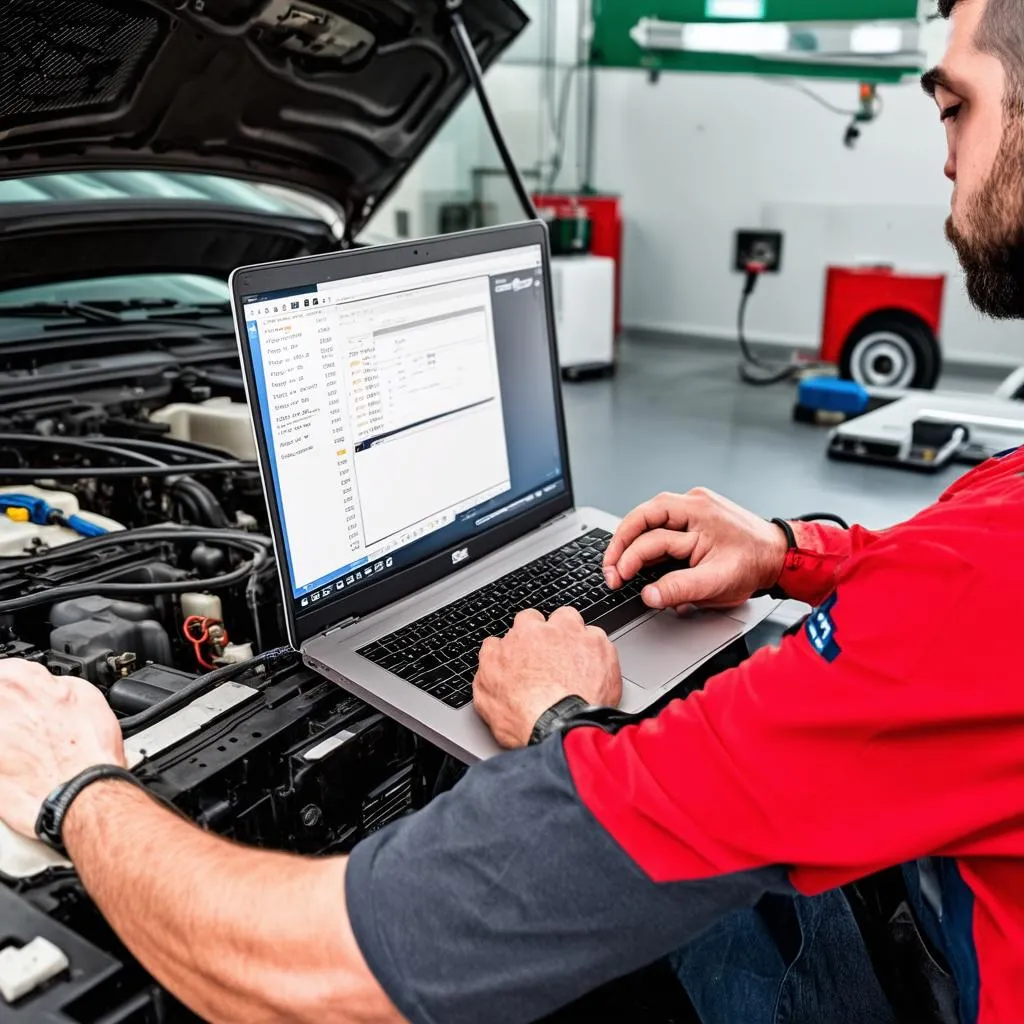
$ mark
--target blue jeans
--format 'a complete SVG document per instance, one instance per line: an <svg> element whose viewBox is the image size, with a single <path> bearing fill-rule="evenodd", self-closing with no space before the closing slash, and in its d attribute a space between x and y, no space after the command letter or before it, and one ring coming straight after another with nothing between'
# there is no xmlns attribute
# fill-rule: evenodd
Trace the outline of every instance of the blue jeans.
<svg viewBox="0 0 1024 1024"><path fill-rule="evenodd" d="M815 898L767 896L755 908L730 915L672 958L672 964L704 1024L896 1024L896 1017L876 977L850 906L842 892L837 890Z"/></svg>

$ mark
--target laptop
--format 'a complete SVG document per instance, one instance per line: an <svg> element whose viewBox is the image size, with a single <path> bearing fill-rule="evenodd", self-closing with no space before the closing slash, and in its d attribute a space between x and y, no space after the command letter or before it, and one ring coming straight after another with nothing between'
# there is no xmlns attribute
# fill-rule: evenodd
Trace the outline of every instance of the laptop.
<svg viewBox="0 0 1024 1024"><path fill-rule="evenodd" d="M575 605L589 623L605 628L618 647L624 678L623 711L641 712L659 700L722 648L745 635L775 607L762 599L729 613L705 613L689 619L645 609L639 592L654 573L613 594L603 582L601 557L620 520L611 514L574 504L560 386L547 228L536 222L238 269L230 279L243 370L278 563L290 642L311 668L468 764L495 755L499 748L471 705L477 655L484 637L504 634L518 611Z"/></svg>

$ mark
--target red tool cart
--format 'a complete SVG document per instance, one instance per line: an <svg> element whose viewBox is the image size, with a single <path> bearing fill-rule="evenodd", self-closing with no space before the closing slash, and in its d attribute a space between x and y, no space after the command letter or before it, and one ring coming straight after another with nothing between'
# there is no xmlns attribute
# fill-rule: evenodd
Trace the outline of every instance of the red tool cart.
<svg viewBox="0 0 1024 1024"><path fill-rule="evenodd" d="M866 387L934 389L941 373L942 357L939 341L946 277L941 274L915 274L900 272L890 266L872 267L829 267L827 275L821 354L821 360L838 364L842 377L856 381Z"/></svg>
<svg viewBox="0 0 1024 1024"><path fill-rule="evenodd" d="M578 208L584 209L591 223L591 235L589 251L594 255L612 258L616 265L615 332L617 337L621 330L622 259L623 233L623 222L621 196L593 193L574 194L568 193L548 193L534 195L534 203L543 216L544 210L550 210L556 218L575 218Z"/></svg>

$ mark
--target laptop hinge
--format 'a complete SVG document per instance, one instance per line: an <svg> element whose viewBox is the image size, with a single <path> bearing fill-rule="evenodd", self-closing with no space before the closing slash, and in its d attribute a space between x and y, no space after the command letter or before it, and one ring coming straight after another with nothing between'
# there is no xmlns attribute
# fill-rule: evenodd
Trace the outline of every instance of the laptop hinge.
<svg viewBox="0 0 1024 1024"><path fill-rule="evenodd" d="M344 629L358 622L360 617L358 616L352 616L331 627L322 634L323 637L327 637Z"/></svg>

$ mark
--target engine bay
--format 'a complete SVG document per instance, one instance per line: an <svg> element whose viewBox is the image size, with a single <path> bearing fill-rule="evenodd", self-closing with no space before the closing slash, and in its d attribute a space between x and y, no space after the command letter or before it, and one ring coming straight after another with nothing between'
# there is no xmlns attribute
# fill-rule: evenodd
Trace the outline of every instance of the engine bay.
<svg viewBox="0 0 1024 1024"><path fill-rule="evenodd" d="M302 666L285 644L280 592L231 323L223 315L202 330L201 343L182 344L176 324L163 337L147 322L126 353L119 337L99 359L95 331L61 333L50 364L8 345L0 370L0 658L23 658L42 664L53 673L77 675L99 688L121 721L129 763L150 789L204 828L248 844L310 855L347 852L364 836L414 809L458 775L438 751ZM48 939L73 966L40 978L14 1001L0 1000L0 1019L13 1021L124 1022L194 1020L135 963L92 904L70 864L46 848L0 831L0 950Z"/></svg>
<svg viewBox="0 0 1024 1024"><path fill-rule="evenodd" d="M230 317L224 312L191 325L192 340L174 323L66 331L46 345L6 345L0 355L0 657L33 660L58 675L75 674L98 688L120 720L128 763L147 787L206 830L249 845L312 856L345 853L364 837L422 806L457 783L466 769L442 752L306 668L286 644L281 594ZM198 1020L136 963L95 907L71 864L41 844L22 840L0 825L0 953L13 948L26 966L9 1000L0 990L0 1021L58 1024L181 1024ZM607 987L552 1019L562 1024L599 1020L685 1021L679 989L664 967L656 967Z"/></svg>

